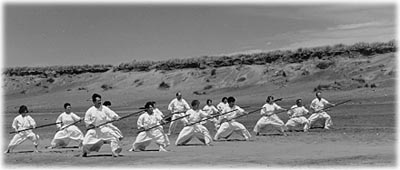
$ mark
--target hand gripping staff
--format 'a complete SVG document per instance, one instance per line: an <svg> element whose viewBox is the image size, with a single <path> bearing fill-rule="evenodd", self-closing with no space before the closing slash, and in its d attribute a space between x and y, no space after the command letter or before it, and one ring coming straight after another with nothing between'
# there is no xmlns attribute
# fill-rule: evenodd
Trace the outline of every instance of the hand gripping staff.
<svg viewBox="0 0 400 170"><path fill-rule="evenodd" d="M198 123L211 119L217 117L230 113L235 111L239 109L235 109L233 110L232 110L228 112L226 112L222 114L217 114L212 116L206 117L206 118L196 122L192 123L191 123L185 126L191 126Z"/></svg>
<svg viewBox="0 0 400 170"><path fill-rule="evenodd" d="M148 131L152 129L156 128L160 126L162 126L169 123L177 120L182 119L189 116L189 114L183 116L181 116L177 118L170 121L165 121L160 124L161 125L156 125L146 129L142 129L137 132L137 134L142 132L144 131ZM164 118L163 120L165 120Z"/></svg>
<svg viewBox="0 0 400 170"><path fill-rule="evenodd" d="M231 119L227 120L228 121L242 117L248 115L252 113L254 113L262 109L263 108L259 108L257 109L252 111L247 113L248 114L242 114Z"/></svg>
<svg viewBox="0 0 400 170"><path fill-rule="evenodd" d="M172 122L172 116L175 114L186 113L186 111L177 111L179 112L174 112L164 117L163 120L170 121Z"/></svg>
<svg viewBox="0 0 400 170"><path fill-rule="evenodd" d="M228 112L226 112L222 114L219 113L221 112L217 112L217 114L211 114L211 116L207 117L206 118L201 120L197 122L192 123L185 126L191 126L198 123L214 118L230 113L239 109L235 109L233 110L232 110ZM248 108L251 106L242 106L244 107L240 107L243 108Z"/></svg>
<svg viewBox="0 0 400 170"><path fill-rule="evenodd" d="M339 105L341 105L350 101L352 100L345 100L347 101L339 102L331 106L329 106L318 111L314 112L312 113L314 113L325 110L331 108L335 107Z"/></svg>
<svg viewBox="0 0 400 170"><path fill-rule="evenodd" d="M129 117L140 113L145 111L146 110L142 110L132 113L129 114L119 118L120 119L117 119L105 122L106 123L102 123L96 126L89 127L87 130L88 130L100 127L101 126L114 122L124 119Z"/></svg>
<svg viewBox="0 0 400 170"><path fill-rule="evenodd" d="M36 129L44 127L51 126L63 123L61 122L58 122L54 123L46 124L35 127L25 129L17 131L9 132L9 134L17 133L29 130Z"/></svg>
<svg viewBox="0 0 400 170"><path fill-rule="evenodd" d="M56 131L60 131L65 129L78 123L82 121L83 120L85 119L79 119L79 120L64 127Z"/></svg>

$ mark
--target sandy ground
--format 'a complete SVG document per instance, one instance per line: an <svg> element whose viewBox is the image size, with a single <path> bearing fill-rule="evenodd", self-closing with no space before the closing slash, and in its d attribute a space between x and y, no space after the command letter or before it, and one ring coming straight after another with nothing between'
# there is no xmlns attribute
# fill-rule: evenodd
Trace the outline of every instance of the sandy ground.
<svg viewBox="0 0 400 170"><path fill-rule="evenodd" d="M73 167L77 166L92 167L129 167L133 165L137 167L157 167L161 168L170 167L231 167L235 168L242 167L315 167L326 166L391 167L396 166L396 141L395 110L394 103L388 103L382 100L382 103L372 104L358 104L354 102L336 107L329 112L334 122L334 129L326 130L316 127L308 133L297 131L291 131L287 137L281 135L271 127L267 127L262 130L262 136L253 136L251 141L242 141L241 137L235 134L229 141L214 142L208 147L203 145L196 139L192 140L188 146L169 146L170 153L157 152L157 146L153 143L143 152L127 152L136 137L135 125L137 117L129 118L116 124L122 130L126 137L122 142L123 149L122 157L115 158L111 156L109 145L104 145L100 152L91 153L87 158L80 157L81 151L76 148L54 149L43 149L49 144L55 129L54 127L40 129L36 132L42 136L40 153L32 153L32 143L28 141L17 147L14 153L4 155L4 167L22 167L26 166L45 167ZM239 119L251 132L256 122L261 117L256 113ZM36 115L37 120L41 120L40 116L49 117L50 112ZM8 143L12 135L5 134L4 146ZM212 125L208 124L207 126L211 134L215 134ZM279 114L283 121L287 122L287 115ZM177 134L170 137L171 143L175 142ZM281 106L289 106L285 102ZM7 119L13 118L7 115ZM83 129L82 125L78 126ZM255 107L247 109L251 110Z"/></svg>

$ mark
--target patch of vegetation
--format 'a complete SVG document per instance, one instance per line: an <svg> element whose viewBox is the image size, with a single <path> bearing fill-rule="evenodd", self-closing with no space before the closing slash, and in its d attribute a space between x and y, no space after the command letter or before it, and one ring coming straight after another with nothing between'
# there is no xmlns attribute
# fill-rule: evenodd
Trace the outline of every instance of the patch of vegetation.
<svg viewBox="0 0 400 170"><path fill-rule="evenodd" d="M140 82L135 86L138 87L140 86L143 85L143 81Z"/></svg>
<svg viewBox="0 0 400 170"><path fill-rule="evenodd" d="M245 77L241 77L236 81L238 82L242 82L246 80L246 78Z"/></svg>
<svg viewBox="0 0 400 170"><path fill-rule="evenodd" d="M214 87L212 85L208 85L204 87L204 90L208 90Z"/></svg>
<svg viewBox="0 0 400 170"><path fill-rule="evenodd" d="M52 83L55 81L53 78L49 78L48 77L47 82Z"/></svg>
<svg viewBox="0 0 400 170"><path fill-rule="evenodd" d="M204 92L194 91L193 94L200 95L205 95L207 93L203 91Z"/></svg>
<svg viewBox="0 0 400 170"><path fill-rule="evenodd" d="M137 83L141 80L139 79L137 79L133 82L136 83Z"/></svg>
<svg viewBox="0 0 400 170"><path fill-rule="evenodd" d="M312 58L329 59L339 56L344 56L353 58L358 57L369 56L377 54L382 54L396 52L396 47L395 40L390 40L392 41L384 42L366 43L362 42L351 45L338 44L333 46L325 46L309 48L301 48L294 50L278 50L267 52L248 54L240 54L228 56L205 56L194 58L176 59L172 59L164 61L134 61L126 63L122 63L118 66L106 65L91 65L69 66L56 66L34 67L18 67L6 68L3 73L7 76L16 76L37 75L44 78L53 76L89 73L102 73L110 70L126 72L135 71L149 71L153 69L166 71L171 70L191 68L203 69L206 68L214 68L237 65L263 65L274 62L293 63L300 63ZM324 69L330 67L329 63L319 63L319 68Z"/></svg>
<svg viewBox="0 0 400 170"><path fill-rule="evenodd" d="M331 67L329 66L336 64L332 61L322 61L320 62L315 66L320 69L325 69L329 67Z"/></svg>
<svg viewBox="0 0 400 170"><path fill-rule="evenodd" d="M211 76L215 76L216 74L216 69L212 69L211 72Z"/></svg>
<svg viewBox="0 0 400 170"><path fill-rule="evenodd" d="M87 90L87 88L83 87L79 87L78 90Z"/></svg>
<svg viewBox="0 0 400 170"><path fill-rule="evenodd" d="M170 85L166 83L164 81L159 84L159 89L169 89L170 87Z"/></svg>
<svg viewBox="0 0 400 170"><path fill-rule="evenodd" d="M102 86L101 84L101 88L105 91L112 89L112 86L107 84L103 84Z"/></svg>

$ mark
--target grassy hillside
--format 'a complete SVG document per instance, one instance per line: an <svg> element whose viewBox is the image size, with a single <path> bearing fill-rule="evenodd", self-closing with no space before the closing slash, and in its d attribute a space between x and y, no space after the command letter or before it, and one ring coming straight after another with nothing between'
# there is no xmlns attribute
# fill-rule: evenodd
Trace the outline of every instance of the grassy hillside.
<svg viewBox="0 0 400 170"><path fill-rule="evenodd" d="M272 95L279 97L295 96L294 98L301 97L308 100L314 97L313 93L317 90L324 90L328 97L339 99L347 97L379 97L385 95L393 96L395 92L394 88L396 67L395 62L395 47L394 40L386 43L360 43L349 46L340 45L302 49L291 51L277 51L247 55L242 55L215 57L204 57L153 62L137 62L125 63L118 66L105 65L85 66L68 66L9 68L5 71L3 78L6 110L14 112L19 105L24 104L35 110L46 111L62 110L62 105L66 102L70 102L76 110L83 111L91 105L90 96L94 93L99 93L103 95L103 100L111 100L114 107L121 110L138 108L147 100L156 100L163 109L174 96L177 91L181 91L187 100L197 99L204 101L209 98L214 100L215 105L224 96L230 95L237 96L239 103L264 102L266 95Z"/></svg>

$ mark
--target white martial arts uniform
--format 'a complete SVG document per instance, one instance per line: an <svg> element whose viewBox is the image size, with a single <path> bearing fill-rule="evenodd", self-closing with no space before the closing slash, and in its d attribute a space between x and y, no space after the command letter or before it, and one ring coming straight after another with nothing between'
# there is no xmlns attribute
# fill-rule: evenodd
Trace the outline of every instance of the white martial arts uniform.
<svg viewBox="0 0 400 170"><path fill-rule="evenodd" d="M147 131L140 132L136 138L134 143L132 145L133 150L136 151L144 151L147 146L150 145L151 141L155 141L156 144L159 145L160 151L165 151L165 147L169 146L169 141L167 135L165 135L164 131L163 133L162 126L158 126L158 127L151 129ZM162 119L159 114L155 114L154 111L152 115L151 116L146 112L139 116L137 123L137 127L147 129L160 125L160 123L159 123Z"/></svg>
<svg viewBox="0 0 400 170"><path fill-rule="evenodd" d="M170 113L177 113L179 114L176 114L172 115L172 120L176 119L184 115L184 111L185 112L190 109L190 107L188 103L182 98L183 99L179 100L176 98L172 100L168 106L168 110L172 112ZM170 123L169 130L168 134L170 134L175 130L176 124L178 121L183 122L183 119L181 119L177 121L173 121ZM180 113L177 112L182 112Z"/></svg>
<svg viewBox="0 0 400 170"><path fill-rule="evenodd" d="M154 108L153 111L154 114L162 118L164 117L164 115L158 108Z"/></svg>
<svg viewBox="0 0 400 170"><path fill-rule="evenodd" d="M221 112L227 107L229 107L229 105L230 104L221 102L217 105L217 109Z"/></svg>
<svg viewBox="0 0 400 170"><path fill-rule="evenodd" d="M208 115L206 116L211 116L211 115L219 112L219 111L215 106L211 105L212 106L207 105L206 104L202 110ZM213 122L216 130L219 128L219 123L217 117L216 117L212 119L208 119L208 121ZM201 122L202 125L206 124L208 122L206 121Z"/></svg>
<svg viewBox="0 0 400 170"><path fill-rule="evenodd" d="M284 123L274 112L278 110L282 110L282 108L275 103L272 104L266 103L262 108L260 112L260 113L262 116L258 121L255 126L253 130L255 133L259 133L261 128L267 125L272 125L275 127L279 127L281 132L284 133L286 129L286 127Z"/></svg>
<svg viewBox="0 0 400 170"><path fill-rule="evenodd" d="M222 119L226 119L231 120L223 123L222 123L215 136L214 135L214 140L218 140L220 137L227 138L232 135L233 132L237 132L247 140L249 140L251 136L251 135L244 125L240 123L233 119L233 118L238 116L238 115L243 113L244 111L243 109L236 105L232 107L225 107L225 109L221 112L225 115L220 116L219 121L221 121ZM226 114L223 113L229 112L231 112Z"/></svg>
<svg viewBox="0 0 400 170"><path fill-rule="evenodd" d="M330 104L328 101L322 98L320 99L322 100L318 100L318 97L311 102L310 108L315 111L308 119L310 122L310 126L317 120L322 118L325 119L325 124L324 128L326 129L330 129L328 128L333 125L333 123L331 119L330 115L329 115L323 110L321 109L324 109L326 105Z"/></svg>
<svg viewBox="0 0 400 170"><path fill-rule="evenodd" d="M120 153L122 149L120 145L119 135L107 125L104 125L97 128L88 130L84 138L83 143L83 153L89 153L92 151L98 152L103 144L111 144L111 149L114 156L116 156ZM118 115L107 107L101 105L99 109L94 106L90 107L85 114L85 122L86 126L91 125L97 126L113 119L118 119L119 117Z"/></svg>
<svg viewBox="0 0 400 170"><path fill-rule="evenodd" d="M154 108L153 110L153 114L154 114L160 118L158 119L162 119L164 118L164 114L157 108ZM170 142L168 137L163 128L162 126L161 128L160 128L165 136L166 142L167 140L167 145L170 145Z"/></svg>
<svg viewBox="0 0 400 170"><path fill-rule="evenodd" d="M109 123L105 125L107 126L111 129L117 134L119 139L122 140L123 136L122 132L121 131L121 130L111 123ZM111 110L113 115L115 114L117 114L108 107L103 105L102 107L105 107L109 109L107 110Z"/></svg>
<svg viewBox="0 0 400 170"><path fill-rule="evenodd" d="M38 145L39 135L35 134L32 130L25 130L27 131L20 132L15 135L14 136L10 142L8 146L8 148L10 152L18 145L22 143L26 140L28 139L32 141L35 146L37 146ZM28 115L24 116L20 115L15 118L14 119L12 125L13 129L16 131L27 129L34 127L36 127L36 123L32 117Z"/></svg>
<svg viewBox="0 0 400 170"><path fill-rule="evenodd" d="M189 126L185 126L179 134L177 139L175 143L175 145L183 145L189 142L193 137L197 137L200 141L207 145L209 145L212 139L209 133L208 129L201 124L200 123L196 123L196 124ZM185 124L186 125L194 123L199 121L206 117L207 117L207 113L201 110L195 110L191 109L186 112L186 115L190 115L186 118L184 118Z"/></svg>
<svg viewBox="0 0 400 170"><path fill-rule="evenodd" d="M71 140L77 141L77 142L81 143L83 140L83 134L79 129L77 126L73 125L59 131L55 134L54 138L51 142L51 146L54 147L64 147L68 145ZM68 114L66 112L62 112L64 113L60 114L56 121L57 122L62 122L61 124L57 124L57 128L61 129L67 126L80 120L81 118L75 114L71 112L72 113Z"/></svg>
<svg viewBox="0 0 400 170"><path fill-rule="evenodd" d="M304 106L298 107L297 105L293 105L287 113L288 114L290 118L286 123L286 127L294 127L298 125L303 125L304 123L304 127L303 129L306 133L310 127L310 121L305 117L309 112Z"/></svg>

